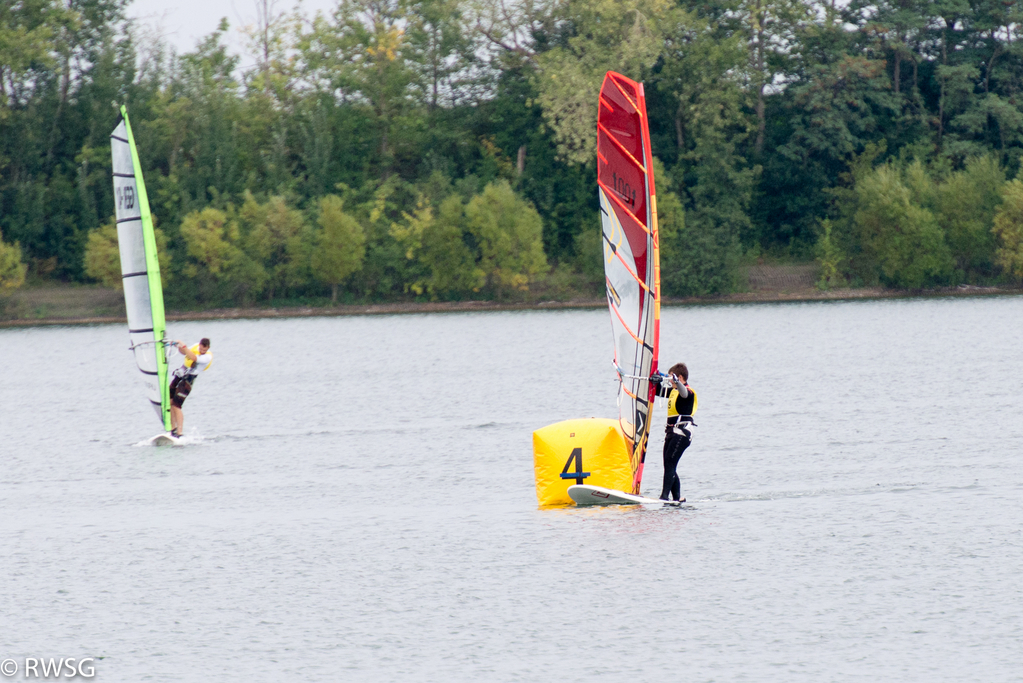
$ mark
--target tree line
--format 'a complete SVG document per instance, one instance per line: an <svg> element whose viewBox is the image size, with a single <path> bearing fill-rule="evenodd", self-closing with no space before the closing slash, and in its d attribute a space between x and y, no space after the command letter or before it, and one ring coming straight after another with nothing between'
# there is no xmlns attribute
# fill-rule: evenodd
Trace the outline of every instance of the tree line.
<svg viewBox="0 0 1023 683"><path fill-rule="evenodd" d="M645 84L657 178L664 294L679 297L741 289L741 263L760 256L818 260L821 287L880 284L906 288L1019 281L1023 274L1023 181L1016 179L1023 154L1023 51L1020 47L1021 9L1014 0L887 0L883 2L772 0L341 0L331 13L305 16L275 0L255 0L243 57L226 49L227 22L182 55L125 17L128 0L13 0L0 8L0 288L17 286L27 277L118 284L108 137L123 102L129 109L158 232L169 304L195 306L326 298L346 300L504 298L602 289L602 266L594 167L597 94L604 73L611 68Z"/></svg>

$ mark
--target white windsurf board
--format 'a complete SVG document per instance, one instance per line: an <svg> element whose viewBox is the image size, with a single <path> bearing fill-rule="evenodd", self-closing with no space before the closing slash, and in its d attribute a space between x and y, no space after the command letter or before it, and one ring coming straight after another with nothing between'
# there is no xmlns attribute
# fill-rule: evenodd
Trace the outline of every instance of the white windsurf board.
<svg viewBox="0 0 1023 683"><path fill-rule="evenodd" d="M686 501L669 501L649 498L611 489L589 485L573 485L568 488L568 494L577 505L587 506L592 505L635 504L650 505L678 505Z"/></svg>
<svg viewBox="0 0 1023 683"><path fill-rule="evenodd" d="M181 438L172 436L171 434L165 432L155 435L148 440L148 445L159 446L169 445L176 446L183 445Z"/></svg>

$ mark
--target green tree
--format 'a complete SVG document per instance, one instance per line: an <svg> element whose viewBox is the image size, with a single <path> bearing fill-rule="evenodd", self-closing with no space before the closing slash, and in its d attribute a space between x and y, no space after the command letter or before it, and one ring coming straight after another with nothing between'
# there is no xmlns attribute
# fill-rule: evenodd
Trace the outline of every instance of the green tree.
<svg viewBox="0 0 1023 683"><path fill-rule="evenodd" d="M21 286L25 281L27 266L22 262L20 245L16 242L12 244L3 241L2 233L0 233L0 293L6 293Z"/></svg>
<svg viewBox="0 0 1023 683"><path fill-rule="evenodd" d="M844 258L842 253L833 236L832 222L826 218L822 223L818 240L815 246L815 253L820 269L816 285L818 289L827 290L847 284L842 274L842 265Z"/></svg>
<svg viewBox="0 0 1023 683"><path fill-rule="evenodd" d="M737 269L741 253L741 249L734 235L724 230L706 230L689 222L682 201L673 193L665 188L658 192L658 210L660 234L661 266L661 282L664 293L670 296L683 297L732 292L737 288Z"/></svg>
<svg viewBox="0 0 1023 683"><path fill-rule="evenodd" d="M894 95L885 62L849 49L844 31L822 30L816 40L822 42L819 53L808 54L797 80L775 99L773 139L763 157L764 173L759 179L756 204L761 233L758 238L763 247L782 246L791 248L811 244L817 239L820 220L836 217L830 191L842 184L854 160L871 146L888 149L887 137L896 133L904 118L901 98ZM844 231L837 222L835 228L840 238Z"/></svg>
<svg viewBox="0 0 1023 683"><path fill-rule="evenodd" d="M854 217L863 244L876 263L881 280L891 286L913 289L942 282L951 274L952 258L938 223L931 211L911 201L911 191L902 180L898 169L886 164L857 184L858 209Z"/></svg>
<svg viewBox="0 0 1023 683"><path fill-rule="evenodd" d="M239 58L228 53L224 38L229 28L224 18L215 32L201 40L194 51L182 55L169 83L154 104L155 121L146 129L139 127L145 134L152 131L163 147L167 170L166 176L152 179L162 203L161 214L173 216L200 209L221 198L240 195L255 178L263 179L267 170L264 163L268 156L269 136L263 131L253 131L243 115L243 101L238 98L241 88L235 75Z"/></svg>
<svg viewBox="0 0 1023 683"><path fill-rule="evenodd" d="M472 198L465 209L466 225L469 233L476 239L480 252L480 265L499 298L511 290L527 290L530 280L548 267L543 250L542 233L542 221L534 208L515 193L507 181L501 180L487 185L481 194Z"/></svg>
<svg viewBox="0 0 1023 683"><path fill-rule="evenodd" d="M256 68L247 74L250 94L259 93L273 98L278 102L285 102L288 98L288 92L294 88L295 55L289 54L295 46L292 39L301 29L302 18L297 12L287 13L278 9L278 0L254 0L256 23L244 26L241 30L247 39L249 52L256 58Z"/></svg>
<svg viewBox="0 0 1023 683"><path fill-rule="evenodd" d="M575 270L583 275L588 281L594 285L594 289L599 292L604 286L605 276L603 254L603 240L599 220L595 216L588 229L579 230L575 238L574 249L575 253L573 261ZM662 282L664 259L662 246ZM662 227L662 245L664 231Z"/></svg>
<svg viewBox="0 0 1023 683"><path fill-rule="evenodd" d="M459 298L479 291L486 283L486 273L477 264L477 258L467 243L468 234L463 201L457 194L451 194L442 200L436 214L432 205L426 198L421 198L414 213L403 213L403 221L392 226L392 233L397 241L406 249L406 258L418 261L425 269L428 275L409 284L410 290L418 294L425 292L433 299L442 298Z"/></svg>
<svg viewBox="0 0 1023 683"><path fill-rule="evenodd" d="M407 0L411 20L406 31L407 53L413 70L417 72L416 87L421 91L417 94L432 112L442 106L448 97L452 105L461 93L460 84L471 81L470 69L480 66L475 54L476 42L473 35L463 30L466 3L461 0Z"/></svg>
<svg viewBox="0 0 1023 683"><path fill-rule="evenodd" d="M994 259L996 243L992 228L996 211L1002 200L1001 192L1005 182L1005 172L993 155L968 159L965 170L951 173L937 188L935 204L935 214L945 235L955 261L956 267L964 279L989 278L996 274Z"/></svg>
<svg viewBox="0 0 1023 683"><path fill-rule="evenodd" d="M221 210L210 208L206 209L189 213L185 218L180 228L180 233L185 242L187 254L193 259L184 266L184 274L189 277L197 277L199 267L203 267L214 277L226 272L236 249L232 243L235 238L236 226L229 225L227 214Z"/></svg>
<svg viewBox="0 0 1023 683"><path fill-rule="evenodd" d="M983 155L992 148L999 151L1007 151L1011 148L1019 149L1023 142L1023 113L1010 98L1003 98L995 93L987 93L977 97L974 92L980 72L972 64L947 69L946 87L951 90L953 85L959 85L960 112L949 121L949 132L944 143L944 153L958 162L972 156Z"/></svg>
<svg viewBox="0 0 1023 683"><path fill-rule="evenodd" d="M316 248L311 257L312 274L320 281L331 286L331 303L336 305L338 285L361 268L366 252L365 244L366 238L364 229L354 217L344 212L343 200L335 194L320 198L318 222L321 229L315 239Z"/></svg>
<svg viewBox="0 0 1023 683"><path fill-rule="evenodd" d="M259 204L251 193L246 192L245 201L239 212L239 217L246 226L241 243L246 253L261 264L267 276L266 283L268 300L272 300L275 293L282 293L287 287L304 284L301 275L307 266L303 241L307 227L305 219L301 212L290 207L283 196L273 196L263 205Z"/></svg>
<svg viewBox="0 0 1023 683"><path fill-rule="evenodd" d="M853 155L861 153L869 142L875 142L881 137L883 120L899 114L899 103L891 94L891 85L886 76L884 62L857 56L847 56L834 64L815 67L809 80L793 87L793 132L791 138L779 151L795 163L812 164L825 173L824 177L836 177Z"/></svg>
<svg viewBox="0 0 1023 683"><path fill-rule="evenodd" d="M741 32L729 33L714 23L691 13L674 14L674 23L665 29L668 36L665 63L658 76L657 90L669 97L674 135L666 138L675 142L677 157L671 176L672 185L686 212L686 227L678 239L686 239L687 249L698 249L704 262L693 270L679 270L678 280L669 285L677 292L694 293L707 287L714 292L731 291L737 281L735 268L742 238L752 240L752 225L749 214L759 167L750 165L742 152L754 125L748 110L749 98L743 87L749 63Z"/></svg>
<svg viewBox="0 0 1023 683"><path fill-rule="evenodd" d="M84 271L88 277L100 282L103 286L122 291L123 286L117 229L115 220L89 232L84 257ZM160 229L154 228L161 275L161 283L165 288L172 278L171 261L168 236Z"/></svg>
<svg viewBox="0 0 1023 683"><path fill-rule="evenodd" d="M52 0L28 0L20 2L6 2L0 5L0 120L10 115L9 107L13 104L23 104L33 89L33 83L29 80L33 71L54 64L49 46L54 30L53 14L59 10L59 5Z"/></svg>
<svg viewBox="0 0 1023 683"><path fill-rule="evenodd" d="M393 297L408 291L407 285L418 277L420 270L414 262L405 257L405 251L392 234L392 225L401 219L402 212L414 205L415 197L413 188L394 174L386 179L368 184L355 193L346 190L345 203L349 213L356 217L366 232L366 255L360 277L352 279L349 290L368 299Z"/></svg>
<svg viewBox="0 0 1023 683"><path fill-rule="evenodd" d="M993 232L998 242L995 258L996 263L1009 278L1018 281L1023 278L1023 181L1016 179L1005 184L1002 193L1002 202L997 211L994 219Z"/></svg>
<svg viewBox="0 0 1023 683"><path fill-rule="evenodd" d="M739 10L744 19L746 37L744 41L749 52L750 87L757 121L754 151L756 157L761 156L764 146L767 124L766 103L766 89L779 80L786 80L795 69L793 48L797 43L797 36L803 25L810 22L811 6L803 0L741 0Z"/></svg>
<svg viewBox="0 0 1023 683"><path fill-rule="evenodd" d="M251 296L258 296L267 281L267 274L261 263L253 258L240 247L241 237L238 219L234 217L235 210L231 209L231 214L213 207L187 214L179 228L188 258L182 268L183 275L193 280L191 284L198 287L198 298L202 301L219 303L223 297L232 297L242 305L247 305Z"/></svg>
<svg viewBox="0 0 1023 683"><path fill-rule="evenodd" d="M671 3L661 0L591 0L587 2L567 3L568 19L574 29L563 45L558 45L535 56L538 99L546 123L554 132L560 156L573 163L591 164L595 155L596 136L595 125L599 90L607 70L614 70L636 80L642 80L662 52L664 42L661 24L670 23Z"/></svg>
<svg viewBox="0 0 1023 683"><path fill-rule="evenodd" d="M89 232L84 259L84 268L86 275L100 282L103 286L119 290L123 288L116 222L111 222Z"/></svg>
<svg viewBox="0 0 1023 683"><path fill-rule="evenodd" d="M396 0L349 0L339 3L330 19L318 15L309 32L303 35L298 45L305 65L306 78L315 83L323 91L342 94L344 98L366 103L376 145L376 160L384 177L391 172L396 154L406 152L399 147L422 125L422 120L409 115L411 88L418 83L416 65L409 60L410 44L404 26L417 21L411 4Z"/></svg>
<svg viewBox="0 0 1023 683"><path fill-rule="evenodd" d="M845 19L865 24L862 39L869 50L879 56L883 56L891 66L892 91L897 95L904 92L912 98L918 85L918 69L920 61L927 57L920 52L924 45L930 41L926 31L928 25L937 21L930 3L919 0L852 0L845 9ZM902 65L909 61L911 78L906 88L907 73Z"/></svg>

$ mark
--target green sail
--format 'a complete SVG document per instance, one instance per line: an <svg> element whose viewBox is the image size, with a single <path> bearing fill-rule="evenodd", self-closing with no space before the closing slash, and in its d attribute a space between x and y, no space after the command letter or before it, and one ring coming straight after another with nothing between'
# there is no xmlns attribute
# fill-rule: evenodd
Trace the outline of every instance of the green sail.
<svg viewBox="0 0 1023 683"><path fill-rule="evenodd" d="M165 350L166 321L156 239L141 167L126 108L121 106L121 119L111 135L111 147L116 220L122 275L131 348L147 389L148 399L155 409L165 430L171 429L167 362Z"/></svg>

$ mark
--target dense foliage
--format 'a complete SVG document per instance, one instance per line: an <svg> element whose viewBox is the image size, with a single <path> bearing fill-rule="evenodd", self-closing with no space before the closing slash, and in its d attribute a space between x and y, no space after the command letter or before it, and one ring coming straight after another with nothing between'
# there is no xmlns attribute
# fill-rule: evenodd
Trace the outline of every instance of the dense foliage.
<svg viewBox="0 0 1023 683"><path fill-rule="evenodd" d="M514 297L531 288L552 294L600 284L599 227L594 172L596 94L606 69L645 81L657 167L664 287L668 296L725 292L741 286L739 264L760 254L819 259L822 287L879 283L906 288L1018 280L1023 274L1023 185L1015 178L1023 155L1023 23L1015 0L862 1L744 0L341 0L330 16L287 15L274 0L252 0L258 22L247 29L250 69L224 47L225 23L186 54L176 55L125 18L126 0L13 0L0 7L0 288L16 287L26 276L115 284L118 279L108 139L122 102L128 106L159 231L165 283L172 306L330 297L339 299Z"/></svg>

